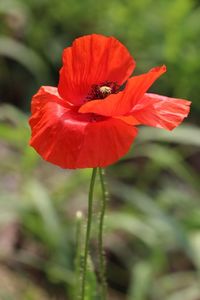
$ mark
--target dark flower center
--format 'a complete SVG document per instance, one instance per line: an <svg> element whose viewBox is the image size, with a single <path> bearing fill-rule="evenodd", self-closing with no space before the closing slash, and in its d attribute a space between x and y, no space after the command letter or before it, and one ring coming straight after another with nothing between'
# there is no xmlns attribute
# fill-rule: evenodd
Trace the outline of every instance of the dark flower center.
<svg viewBox="0 0 200 300"><path fill-rule="evenodd" d="M119 92L119 90L120 86L115 82L109 82L107 81L101 84L98 84L92 85L91 90L87 97L85 98L89 101L96 99L103 99L107 97L107 96L111 94L115 94Z"/></svg>

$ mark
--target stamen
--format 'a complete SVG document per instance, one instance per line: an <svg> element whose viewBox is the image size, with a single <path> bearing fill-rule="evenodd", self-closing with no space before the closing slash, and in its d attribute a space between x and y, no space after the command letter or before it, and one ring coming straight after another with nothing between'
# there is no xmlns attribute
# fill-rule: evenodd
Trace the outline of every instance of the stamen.
<svg viewBox="0 0 200 300"><path fill-rule="evenodd" d="M105 98L111 94L115 94L119 92L119 90L120 86L115 82L110 82L106 81L105 83L93 85L89 94L86 98L88 100L100 99L104 99Z"/></svg>
<svg viewBox="0 0 200 300"><path fill-rule="evenodd" d="M111 87L107 86L103 86L99 88L100 91L105 98L107 95L111 94L112 91Z"/></svg>

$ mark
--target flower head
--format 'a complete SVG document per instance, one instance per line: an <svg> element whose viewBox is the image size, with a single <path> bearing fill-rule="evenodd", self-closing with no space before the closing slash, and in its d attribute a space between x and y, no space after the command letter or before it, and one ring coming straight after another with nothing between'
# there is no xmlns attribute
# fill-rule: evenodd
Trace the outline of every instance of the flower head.
<svg viewBox="0 0 200 300"><path fill-rule="evenodd" d="M46 160L63 168L104 167L113 163L127 153L137 134L137 125L142 124L171 130L180 124L189 112L190 101L172 98L155 94L146 93L155 80L167 70L165 66L156 67L144 74L129 78L135 67L135 62L125 47L115 38L93 34L76 39L71 46L63 50L63 65L61 69L58 87L42 86L32 99L32 114L29 121L32 131L32 136L30 142L31 146ZM125 88L121 91L121 86L127 81Z"/></svg>

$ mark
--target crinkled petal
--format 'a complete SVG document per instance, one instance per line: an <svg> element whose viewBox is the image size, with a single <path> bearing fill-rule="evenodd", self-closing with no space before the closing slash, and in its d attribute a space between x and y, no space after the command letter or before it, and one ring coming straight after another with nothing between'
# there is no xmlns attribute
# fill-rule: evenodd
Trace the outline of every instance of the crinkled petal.
<svg viewBox="0 0 200 300"><path fill-rule="evenodd" d="M34 124L35 121L35 119L37 123L37 118L35 118L37 115L37 113L41 114L40 113L43 107L49 102L51 102L59 104L63 106L64 107L69 108L73 107L68 102L63 100L58 93L58 91L56 87L48 86L42 86L38 91L32 98L31 105L31 111L32 115L31 119L31 123Z"/></svg>
<svg viewBox="0 0 200 300"><path fill-rule="evenodd" d="M183 99L172 98L150 93L146 93L132 112L132 115L142 124L156 127L160 128L164 128L168 130L171 130L178 126L188 115L190 110L190 106L191 102Z"/></svg>
<svg viewBox="0 0 200 300"><path fill-rule="evenodd" d="M81 114L71 108L64 106L59 97L56 102L55 91L51 96L48 92L45 99L45 90L40 91L41 102L38 95L33 97L32 107L37 100L37 109L33 109L33 112L29 122L32 130L32 136L29 144L46 160L63 168L71 168L104 167L115 162L127 153L137 133L137 129L121 120L110 118L99 117L92 114ZM54 101L51 100L53 96ZM44 97L46 102L44 104Z"/></svg>
<svg viewBox="0 0 200 300"><path fill-rule="evenodd" d="M68 108L72 107L71 106L71 104L61 98L58 92L57 87L47 86L42 86L34 96L33 96L31 104L31 113L33 114L37 112L39 110L48 102L54 102L59 103L64 106Z"/></svg>
<svg viewBox="0 0 200 300"><path fill-rule="evenodd" d="M63 53L63 67L61 68L58 89L61 96L65 99L76 105L82 104L91 91L92 84L100 84L107 81L115 82L121 85L127 80L134 70L135 62L123 44L113 37L106 37L101 35L93 34L76 39L73 43L72 46L65 49Z"/></svg>
<svg viewBox="0 0 200 300"><path fill-rule="evenodd" d="M152 69L147 73L137 76L135 76L129 79L125 88L124 91L120 92L117 94L113 94L109 96L103 100L96 100L90 101L84 104L80 107L79 112L86 113L90 112L91 113L96 113L105 116L120 116L125 115L130 113L134 106L136 106L145 93L151 86L157 78L161 76L166 70L166 66L157 67Z"/></svg>

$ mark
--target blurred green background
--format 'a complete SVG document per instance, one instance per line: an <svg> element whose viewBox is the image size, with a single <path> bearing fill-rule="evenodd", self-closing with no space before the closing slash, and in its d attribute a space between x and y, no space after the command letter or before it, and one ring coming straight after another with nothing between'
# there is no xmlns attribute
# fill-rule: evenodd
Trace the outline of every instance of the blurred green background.
<svg viewBox="0 0 200 300"><path fill-rule="evenodd" d="M76 222L75 217L77 210L81 210L85 216L87 208L87 194L91 170L62 170L43 161L28 145L30 131L27 122L31 97L41 85L57 85L63 47L68 47L76 37L86 34L97 33L114 36L124 43L136 60L137 64L136 73L142 73L157 65L166 64L169 71L153 85L151 91L166 95L192 100L192 110L189 118L177 129L170 133L154 128L142 127L137 139L128 155L116 164L108 168L107 177L110 194L106 218L105 237L109 290L109 300L200 300L200 148L200 83L200 1L196 0L104 0L100 1L84 0L0 0L0 201L0 300L19 300L72 299L74 279L74 263ZM99 185L96 185L96 207L101 196ZM95 239L92 243L92 258L96 256ZM88 299L96 299L91 290ZM96 229L94 225L92 237L96 237Z"/></svg>

